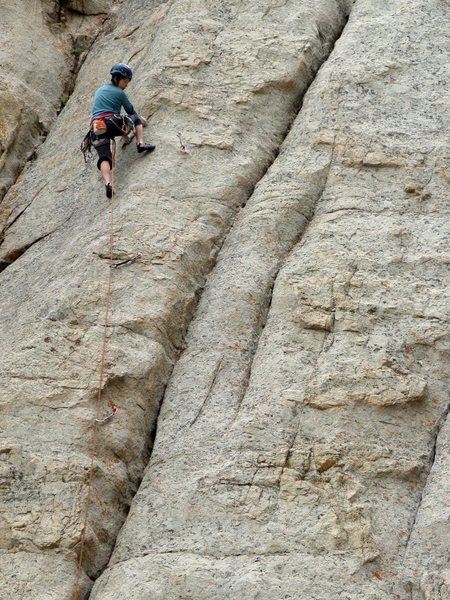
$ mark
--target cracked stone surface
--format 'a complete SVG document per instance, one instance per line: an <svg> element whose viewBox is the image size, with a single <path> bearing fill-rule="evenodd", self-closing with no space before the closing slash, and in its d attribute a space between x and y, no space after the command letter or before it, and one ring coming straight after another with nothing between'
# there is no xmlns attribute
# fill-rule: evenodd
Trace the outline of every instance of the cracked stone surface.
<svg viewBox="0 0 450 600"><path fill-rule="evenodd" d="M257 600L449 600L449 479L450 281L448 252L450 176L448 3L437 0L300 0L215 3L210 0L136 1L124 3L74 0L65 4L73 11L109 16L80 69L73 93L38 153L3 199L0 288L0 544L1 600L124 600ZM107 414L109 397L119 406L118 416L99 429L79 594L76 573L91 460L108 261L109 206L93 164L84 167L77 146L86 130L93 93L118 59L131 64L136 74L127 91L149 123L145 138L158 144L155 154L138 157L132 147L119 148L114 236L112 312L101 415ZM189 150L181 153L178 131Z"/></svg>
<svg viewBox="0 0 450 600"><path fill-rule="evenodd" d="M104 570L148 458L151 438L163 392L183 344L194 307L234 218L272 162L299 108L304 93L344 27L347 14L344 1L324 0L315 3L291 1L279 6L270 1L242 3L180 2L126 2L110 15L81 68L74 91L39 152L4 198L4 239L0 247L3 270L0 276L1 422L2 495L0 509L0 566L9 598L68 599L73 597L91 458L107 273L109 207L93 165L84 166L77 146L87 127L93 92L106 79L113 55L136 68L129 95L142 114L150 118L146 136L159 146L150 157L137 156L131 147L119 151L114 236L114 263L132 260L114 270L113 302L101 415L106 414L110 396L119 407L120 417L99 430L93 474L92 506L88 516L80 596L88 595L91 582ZM181 153L177 134L181 130L189 152Z"/></svg>
<svg viewBox="0 0 450 600"><path fill-rule="evenodd" d="M0 34L1 38L0 57L0 200L14 181L50 128L62 103L66 98L75 64L73 51L80 53L88 47L90 39L101 23L97 17L87 17L80 5L78 13L59 8L59 16L57 3L49 0L39 0L28 2L14 0L0 5ZM10 213L10 206L6 202L0 205L0 228ZM111 0L101 2L111 8Z"/></svg>
<svg viewBox="0 0 450 600"><path fill-rule="evenodd" d="M406 588L409 592L412 600L426 600L445 599L450 597L450 573L448 555L448 548L450 513L450 480L449 476L450 464L450 420L447 413L440 427L436 447L436 453L414 522L414 526L410 534L405 560L405 574Z"/></svg>
<svg viewBox="0 0 450 600"><path fill-rule="evenodd" d="M174 369L162 404L153 454L107 570L96 583L91 599L188 598L202 599L247 598L370 599L448 599L448 472L446 427L441 432L434 461L434 446L439 422L446 413L449 400L448 182L442 172L448 170L448 114L437 98L444 98L449 47L441 24L448 15L448 7L418 1L389 5L360 0L353 8L347 27L305 98L304 104L277 158L234 223L207 284L188 335L186 348ZM432 38L434 62L432 71L422 49Z"/></svg>

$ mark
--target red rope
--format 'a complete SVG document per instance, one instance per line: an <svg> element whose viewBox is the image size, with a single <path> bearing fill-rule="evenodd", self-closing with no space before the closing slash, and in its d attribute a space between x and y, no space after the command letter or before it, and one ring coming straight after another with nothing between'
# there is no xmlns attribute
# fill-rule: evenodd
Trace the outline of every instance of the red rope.
<svg viewBox="0 0 450 600"><path fill-rule="evenodd" d="M76 585L72 600L80 600L80 584L83 560L86 541L88 521L92 500L92 492L93 474L97 449L97 441L99 426L104 420L100 419L100 413L104 380L105 366L109 336L108 334L110 313L113 273L114 212L114 197L115 191L114 179L116 147L115 140L112 140L112 163L111 178L112 192L110 212L109 237L109 268L108 281L105 304L104 328L99 366L99 383L97 393L96 410L91 449L91 461L88 476L88 488L85 505L82 531L80 538L80 552L77 566ZM116 414L117 408L110 398L109 402L113 410L113 414Z"/></svg>

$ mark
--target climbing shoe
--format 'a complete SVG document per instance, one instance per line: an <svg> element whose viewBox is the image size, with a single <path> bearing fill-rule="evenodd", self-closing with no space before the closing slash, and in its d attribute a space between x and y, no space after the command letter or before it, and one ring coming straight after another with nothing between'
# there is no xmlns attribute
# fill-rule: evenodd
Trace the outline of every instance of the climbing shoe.
<svg viewBox="0 0 450 600"><path fill-rule="evenodd" d="M105 183L105 189L107 198L112 198L112 187L111 183L107 183L106 185Z"/></svg>
<svg viewBox="0 0 450 600"><path fill-rule="evenodd" d="M153 152L151 151L155 150L156 146L152 144L139 144L141 145L137 145L137 149L138 153L147 152Z"/></svg>

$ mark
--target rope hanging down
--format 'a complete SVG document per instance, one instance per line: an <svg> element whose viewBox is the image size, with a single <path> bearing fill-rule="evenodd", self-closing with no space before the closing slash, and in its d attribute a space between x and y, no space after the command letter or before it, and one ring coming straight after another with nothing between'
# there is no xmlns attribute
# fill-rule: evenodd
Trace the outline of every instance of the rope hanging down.
<svg viewBox="0 0 450 600"><path fill-rule="evenodd" d="M103 329L103 335L99 366L99 381L97 393L96 408L96 412L94 424L91 451L91 460L88 475L88 486L84 512L83 524L80 539L80 552L77 566L76 585L72 600L80 600L80 584L82 567L87 531L88 521L92 500L92 492L93 474L95 463L97 448L97 439L99 427L113 417L117 413L118 409L110 397L109 404L113 412L104 418L100 418L100 414L102 399L102 392L104 384L105 365L109 338L108 334L110 323L110 312L112 289L112 277L114 265L113 260L114 224L114 218L115 184L114 180L116 151L116 144L114 138L112 141L112 164L111 175L112 193L110 209L109 238L109 257L108 280L105 302L105 311Z"/></svg>

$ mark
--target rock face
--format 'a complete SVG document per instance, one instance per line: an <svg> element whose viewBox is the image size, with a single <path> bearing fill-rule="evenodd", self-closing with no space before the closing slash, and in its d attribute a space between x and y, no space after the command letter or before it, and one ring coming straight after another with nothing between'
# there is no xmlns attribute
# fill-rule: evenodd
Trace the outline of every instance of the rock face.
<svg viewBox="0 0 450 600"><path fill-rule="evenodd" d="M45 136L61 105L66 100L78 62L89 45L101 21L101 17L87 17L81 6L74 14L69 3L45 1L24 2L20 0L13 0L0 6L0 33L2 42L0 48L0 200L16 178L27 160L33 155L36 147ZM111 0L100 2L91 2L90 5L101 4L106 10L111 4ZM3 204L0 215L7 212L8 204ZM86 14L93 14L93 5L90 12Z"/></svg>
<svg viewBox="0 0 450 600"><path fill-rule="evenodd" d="M154 2L116 4L80 70L74 91L37 155L0 204L5 234L0 248L1 440L0 570L6 580L0 598L126 600L157 599L286 599L442 600L450 598L449 540L449 314L448 203L450 178L448 73L450 48L447 27L450 7L439 0L353 1L324 0L226 2ZM77 146L85 130L93 93L107 75L110 63L121 60L136 68L128 94L150 122L145 136L158 144L155 154L138 158L131 146L118 151L114 223L93 166L84 167ZM99 381L110 228L114 236L113 277L105 378ZM101 426L95 423L99 385L101 417L107 415L109 397L119 408L118 415ZM103 12L102 3L75 2L86 12ZM84 528L81 569L76 569Z"/></svg>

